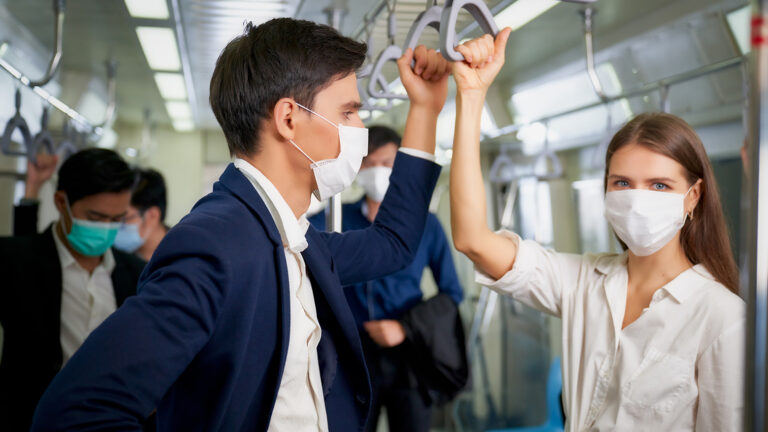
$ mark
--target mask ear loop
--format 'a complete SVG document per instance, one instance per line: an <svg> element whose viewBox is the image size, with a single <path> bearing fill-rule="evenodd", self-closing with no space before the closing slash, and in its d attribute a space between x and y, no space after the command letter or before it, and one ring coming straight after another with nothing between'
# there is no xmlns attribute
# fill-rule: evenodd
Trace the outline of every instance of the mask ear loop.
<svg viewBox="0 0 768 432"><path fill-rule="evenodd" d="M686 215L686 220L684 220L684 223L688 220L692 221L693 219L693 210L696 208L690 210L690 212L686 212L685 217ZM684 200L686 196L687 198L688 193L690 193L690 192L697 183L693 183L695 184L691 186L685 194L684 197Z"/></svg>
<svg viewBox="0 0 768 432"><path fill-rule="evenodd" d="M338 129L340 127L339 126L335 124L325 117L300 104L296 101L296 105L315 115L316 115Z"/></svg>

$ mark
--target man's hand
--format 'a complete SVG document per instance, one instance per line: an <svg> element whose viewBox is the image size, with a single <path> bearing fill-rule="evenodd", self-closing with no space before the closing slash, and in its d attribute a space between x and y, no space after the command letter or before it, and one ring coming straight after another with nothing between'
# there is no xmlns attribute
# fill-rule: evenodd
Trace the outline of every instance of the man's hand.
<svg viewBox="0 0 768 432"><path fill-rule="evenodd" d="M36 160L33 164L30 160L27 165L27 169L25 193L25 198L32 199L38 199L39 191L43 184L51 178L56 169L59 160L59 156L45 153L40 153L36 155Z"/></svg>
<svg viewBox="0 0 768 432"><path fill-rule="evenodd" d="M406 336L405 331L399 321L395 320L381 320L377 321L369 321L364 323L364 326L370 337L379 345L383 347L393 347L399 345L404 341Z"/></svg>
<svg viewBox="0 0 768 432"><path fill-rule="evenodd" d="M447 97L447 86L450 73L450 63L438 52L419 45L415 50L407 49L403 55L397 60L401 81L407 92L411 103L411 107L425 107L434 113L440 113ZM413 60L413 68L410 66Z"/></svg>
<svg viewBox="0 0 768 432"><path fill-rule="evenodd" d="M457 86L457 92L461 95L477 94L483 97L504 64L506 45L511 29L505 28L494 38L488 34L460 45L455 50L464 56L464 61L453 63L453 73Z"/></svg>

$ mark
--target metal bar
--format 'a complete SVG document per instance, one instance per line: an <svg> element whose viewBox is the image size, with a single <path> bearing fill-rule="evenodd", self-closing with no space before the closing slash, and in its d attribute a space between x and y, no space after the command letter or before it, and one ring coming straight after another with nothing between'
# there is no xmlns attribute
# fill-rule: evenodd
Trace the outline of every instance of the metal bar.
<svg viewBox="0 0 768 432"><path fill-rule="evenodd" d="M195 89L193 85L193 79L191 73L191 67L189 59L189 54L182 22L181 11L178 0L171 0L176 33L182 65L182 72L184 76L188 98L195 124L198 119L198 114Z"/></svg>
<svg viewBox="0 0 768 432"><path fill-rule="evenodd" d="M351 38L356 40L359 39L363 32L365 31L366 23L370 21L375 21L378 16L381 12L387 8L388 4L388 0L379 0L377 4L367 13L365 14L361 23L358 27L352 34Z"/></svg>
<svg viewBox="0 0 768 432"><path fill-rule="evenodd" d="M31 81L30 79L2 58L0 58L0 68L6 72L22 84L32 89L35 94L66 115L81 126L81 128L98 135L103 134L103 129L97 126L92 125L85 117L54 96L49 93L42 87L31 87Z"/></svg>
<svg viewBox="0 0 768 432"><path fill-rule="evenodd" d="M104 120L97 126L102 127L108 127L111 125L116 109L116 74L117 64L116 60L113 59L106 62L107 74L107 80L108 102L105 112Z"/></svg>
<svg viewBox="0 0 768 432"><path fill-rule="evenodd" d="M604 91L596 70L594 55L593 36L593 17L597 12L595 9L587 8L581 11L584 23L584 33L587 71L592 85L595 92L602 102L606 101L607 97Z"/></svg>
<svg viewBox="0 0 768 432"><path fill-rule="evenodd" d="M684 82L710 74L715 73L740 65L743 61L742 57L735 57L726 60L708 65L701 68L679 74L654 82L645 85L641 87L612 96L607 96L605 101L599 101L571 109L562 112L541 117L537 119L524 123L518 123L500 128L494 133L488 134L488 138L497 138L507 134L515 132L525 125L541 122L546 122L556 118L562 117L623 99L644 95L652 92L659 91L662 87L670 86Z"/></svg>
<svg viewBox="0 0 768 432"><path fill-rule="evenodd" d="M342 204L340 194L336 194L330 198L327 206L325 209L326 231L331 232L342 232ZM329 24L339 31L341 26L341 18L346 11L346 7L340 7L338 4L333 7L325 10L328 15Z"/></svg>
<svg viewBox="0 0 768 432"><path fill-rule="evenodd" d="M747 190L750 203L747 224L745 264L741 269L742 286L746 288L746 297L748 310L746 370L746 397L745 430L763 432L766 425L765 413L766 405L766 331L768 327L768 222L768 149L768 38L768 26L766 20L768 16L768 0L752 0L752 50L748 57L750 73L750 105L747 168L748 185Z"/></svg>
<svg viewBox="0 0 768 432"><path fill-rule="evenodd" d="M43 86L49 82L58 70L62 56L63 36L63 30L65 14L65 0L53 0L55 16L54 41L54 50L45 75L39 80L33 81L29 83L29 87L34 87Z"/></svg>

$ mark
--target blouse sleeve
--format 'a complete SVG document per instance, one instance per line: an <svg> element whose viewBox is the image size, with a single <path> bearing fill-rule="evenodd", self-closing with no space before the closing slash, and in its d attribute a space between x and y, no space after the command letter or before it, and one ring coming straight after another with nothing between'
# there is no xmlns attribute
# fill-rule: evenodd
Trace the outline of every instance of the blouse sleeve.
<svg viewBox="0 0 768 432"><path fill-rule="evenodd" d="M519 247L513 268L496 281L483 272L476 270L476 282L502 294L506 294L527 305L543 312L559 317L561 316L563 296L574 290L576 286L585 263L584 256L572 254L559 253L546 249L534 241L522 240L518 235L508 231L500 231L499 234L509 238L516 242Z"/></svg>

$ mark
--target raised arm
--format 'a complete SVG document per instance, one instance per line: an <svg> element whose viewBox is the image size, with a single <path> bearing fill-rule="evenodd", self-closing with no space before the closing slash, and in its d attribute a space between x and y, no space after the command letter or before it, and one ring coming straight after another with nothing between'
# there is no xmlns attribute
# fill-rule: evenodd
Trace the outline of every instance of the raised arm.
<svg viewBox="0 0 768 432"><path fill-rule="evenodd" d="M420 242L427 216L429 203L440 169L438 165L427 159L434 153L437 118L446 100L448 78L450 66L436 51L420 46L414 50L408 49L398 61L401 80L409 96L410 104L401 150L416 150L408 155L401 154L397 157L390 180L390 186L375 220L371 227L363 230L349 231L343 234L331 233L321 233L334 259L341 282L345 285L379 278L404 268L411 262Z"/></svg>
<svg viewBox="0 0 768 432"><path fill-rule="evenodd" d="M514 241L494 233L487 225L485 193L480 164L480 128L481 116L487 90L504 64L504 50L511 30L503 29L494 40L489 34L456 47L466 60L452 64L457 87L456 105L457 105L453 153L450 176L451 226L455 248L470 258L478 269L497 280L511 269L516 259L517 247Z"/></svg>

